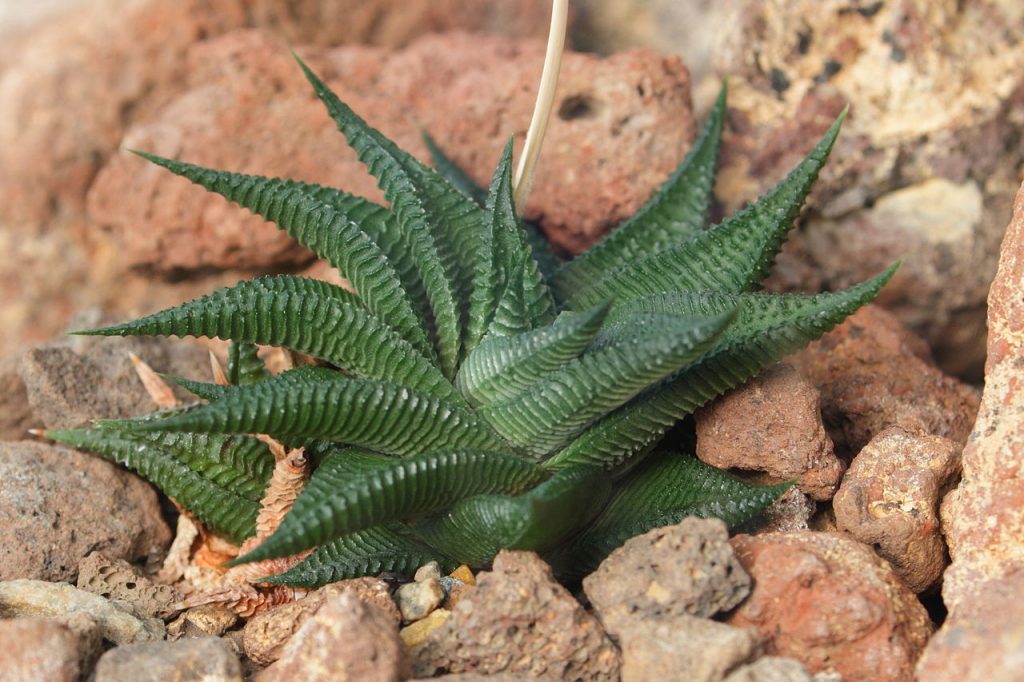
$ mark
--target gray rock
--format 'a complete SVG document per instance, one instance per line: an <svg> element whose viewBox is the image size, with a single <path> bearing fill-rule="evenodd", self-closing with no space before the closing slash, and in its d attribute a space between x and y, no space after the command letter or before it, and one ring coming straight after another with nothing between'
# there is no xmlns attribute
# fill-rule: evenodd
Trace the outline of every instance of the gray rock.
<svg viewBox="0 0 1024 682"><path fill-rule="evenodd" d="M816 678L812 677L801 663L792 659L766 656L750 664L745 665L737 669L726 678L724 682L815 682Z"/></svg>
<svg viewBox="0 0 1024 682"><path fill-rule="evenodd" d="M171 533L162 517L157 497L152 488L139 478L102 459L67 448L32 442L0 442L0 580L23 578L73 581L77 574L79 561L93 551L101 551L111 557L133 560L162 552L171 541Z"/></svg>
<svg viewBox="0 0 1024 682"><path fill-rule="evenodd" d="M61 619L73 614L84 613L94 619L104 640L119 645L160 639L164 638L165 630L162 620L138 618L128 607L76 588L65 583L53 583L35 580L12 580L0 582L0 618L37 617Z"/></svg>
<svg viewBox="0 0 1024 682"><path fill-rule="evenodd" d="M137 376L128 355L134 353L157 371L199 379L210 376L208 354L196 344L157 338L124 338L74 337L67 340L30 349L22 355L18 371L26 386L28 399L37 419L48 428L73 428L87 425L95 418L121 418L141 415L156 409ZM82 328L98 326L104 323L98 316L84 317L78 321ZM180 397L187 397L187 393L177 388Z"/></svg>
<svg viewBox="0 0 1024 682"><path fill-rule="evenodd" d="M306 620L285 646L280 658L261 675L260 682L289 682L293 680L308 682L324 682L342 680L373 682L391 682L408 677L409 663L406 649L399 636L393 620L384 612L362 601L354 593L347 592L329 598L314 615Z"/></svg>
<svg viewBox="0 0 1024 682"><path fill-rule="evenodd" d="M218 638L208 637L170 642L153 642L133 644L112 649L101 657L96 668L94 682L165 682L170 679L179 682L242 682L241 666L231 646Z"/></svg>
<svg viewBox="0 0 1024 682"><path fill-rule="evenodd" d="M754 628L736 628L711 620L682 615L669 619L636 618L622 623L621 628L616 634L622 650L622 682L646 682L652 680L685 680L689 682L718 682L740 665L754 660L761 652L763 639Z"/></svg>
<svg viewBox="0 0 1024 682"><path fill-rule="evenodd" d="M413 649L415 673L424 678L443 670L454 673L473 672L484 674L524 673L541 678L601 680L618 679L620 663L619 654L595 618L586 612L567 590L554 579L550 568L533 552L503 551L495 558L492 571L480 573L476 587L465 594L454 607L444 624L431 632L424 643Z"/></svg>
<svg viewBox="0 0 1024 682"><path fill-rule="evenodd" d="M690 517L675 525L656 529L631 539L611 554L598 569L583 581L584 590L605 626L613 635L633 619L666 620L685 615L707 617L734 607L750 592L750 578L736 559L729 543L727 527L721 520Z"/></svg>
<svg viewBox="0 0 1024 682"><path fill-rule="evenodd" d="M441 605L445 598L445 592L438 578L426 574L424 579L402 585L397 591L395 596L404 622L409 623L422 619ZM418 570L417 575L421 574Z"/></svg>
<svg viewBox="0 0 1024 682"><path fill-rule="evenodd" d="M0 620L0 641L3 645L0 649L0 680L7 682L77 682L84 673L79 637L70 627L52 620L33 618L19 618L10 620Z"/></svg>
<svg viewBox="0 0 1024 682"><path fill-rule="evenodd" d="M168 585L157 584L143 575L132 565L122 559L112 559L95 551L80 562L77 583L78 588L106 598L126 603L140 616L166 618L177 612L174 604L182 599L182 595L174 588Z"/></svg>

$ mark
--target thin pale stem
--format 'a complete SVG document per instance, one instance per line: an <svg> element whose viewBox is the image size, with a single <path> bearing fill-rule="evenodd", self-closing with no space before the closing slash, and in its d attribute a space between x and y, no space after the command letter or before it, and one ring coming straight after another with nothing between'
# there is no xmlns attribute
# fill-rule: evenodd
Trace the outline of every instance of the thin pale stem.
<svg viewBox="0 0 1024 682"><path fill-rule="evenodd" d="M559 72L566 39L569 0L553 0L551 24L543 69L539 88L532 119L527 134L525 144L515 176L514 187L514 199L517 212L521 214L526 204L532 188L536 167L554 102Z"/></svg>

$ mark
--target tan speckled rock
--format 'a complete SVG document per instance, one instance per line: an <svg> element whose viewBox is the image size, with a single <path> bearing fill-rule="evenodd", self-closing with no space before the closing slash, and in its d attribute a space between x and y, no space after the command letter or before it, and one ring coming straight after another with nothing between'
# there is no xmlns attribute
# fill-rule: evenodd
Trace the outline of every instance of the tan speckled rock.
<svg viewBox="0 0 1024 682"><path fill-rule="evenodd" d="M868 547L842 534L807 532L738 535L732 540L738 559L754 580L753 593L726 621L738 627L756 627L767 638L766 653L800 660L812 673L838 671L846 682L902 682L908 678L933 629L924 607L896 575L891 566Z"/></svg>
<svg viewBox="0 0 1024 682"><path fill-rule="evenodd" d="M961 444L967 440L976 413L979 399L976 390L951 377L946 376L931 362L926 345L906 329L893 314L875 305L869 305L860 309L832 331L791 358L791 362L819 388L824 420L838 453L851 457L888 426L895 425L944 437Z"/></svg>
<svg viewBox="0 0 1024 682"><path fill-rule="evenodd" d="M999 242L1018 182L1018 169L1024 157L1024 48L1024 10L1017 0L899 0L851 3L847 0L745 0L729 25L716 55L716 73L729 78L731 109L717 193L728 211L759 194L783 175L847 103L852 111L811 201L812 207L783 254L771 287L814 291L843 287L871 276L899 258L904 266L877 299L931 342L941 365L949 371L979 373L984 350L984 302L997 260Z"/></svg>
<svg viewBox="0 0 1024 682"><path fill-rule="evenodd" d="M381 611L361 601L352 593L346 592L329 598L313 616L306 620L285 646L279 660L260 675L260 682L303 680L309 682L393 682L408 677L409 663L405 647L391 618Z"/></svg>
<svg viewBox="0 0 1024 682"><path fill-rule="evenodd" d="M36 580L11 580L0 582L0 618L37 617L62 620L75 631L80 625L72 619L77 614L84 614L91 617L95 622L101 637L108 642L119 645L163 639L165 632L164 623L157 619L137 617L128 607L76 588L66 583L55 583Z"/></svg>
<svg viewBox="0 0 1024 682"><path fill-rule="evenodd" d="M947 550L940 530L939 503L959 478L961 446L945 438L912 432L896 427L889 427L874 438L854 459L833 502L837 526L865 544L873 546L882 557L890 561L904 582L915 592L923 592L939 580L947 563Z"/></svg>
<svg viewBox="0 0 1024 682"><path fill-rule="evenodd" d="M736 606L749 594L751 581L736 559L728 540L728 530L721 520L689 517L674 525L655 529L630 539L610 554L583 582L584 591L605 628L614 636L633 619L641 619L670 621L679 616L711 617Z"/></svg>
<svg viewBox="0 0 1024 682"><path fill-rule="evenodd" d="M565 588L555 581L550 568L533 552L503 551L494 559L492 571L479 573L477 587L460 600L442 626L431 632L425 643L412 651L417 676L430 676L442 669L452 672L507 673L528 673L536 677L561 679L618 680L620 662L618 652L593 616L587 613Z"/></svg>
<svg viewBox="0 0 1024 682"><path fill-rule="evenodd" d="M815 499L828 500L835 493L845 466L835 455L832 442L822 422L819 391L789 364L781 363L766 370L753 379L721 396L696 413L698 458L715 467L763 471L780 480L796 479L798 488Z"/></svg>
<svg viewBox="0 0 1024 682"><path fill-rule="evenodd" d="M82 668L79 638L69 627L55 621L37 618L0 619L0 641L3 645L0 649L0 680L12 682L78 682L86 671Z"/></svg>
<svg viewBox="0 0 1024 682"><path fill-rule="evenodd" d="M80 559L97 549L115 558L138 560L158 553L171 542L171 534L162 516L158 499L153 489L140 478L100 458L67 448L34 442L0 442L0 579L28 578L50 580L75 580Z"/></svg>
<svg viewBox="0 0 1024 682"><path fill-rule="evenodd" d="M169 680L180 682L242 682L241 666L229 644L215 637L203 637L172 642L145 642L114 648L102 656L97 664L94 678L95 682L163 682Z"/></svg>
<svg viewBox="0 0 1024 682"><path fill-rule="evenodd" d="M176 613L174 604L182 599L182 595L173 587L169 585L156 584L129 563L120 559L112 559L98 552L93 552L82 560L78 566L77 588L128 604L137 614L147 617L158 617L165 618Z"/></svg>
<svg viewBox="0 0 1024 682"><path fill-rule="evenodd" d="M954 607L984 581L1024 570L1024 455L1024 392L1021 388L1021 368L1024 363L1024 207L1024 192L1022 188L1003 243L999 269L989 297L989 340L984 393L977 421L962 458L963 479L955 491L946 498L942 510L943 525L954 561L945 576L943 595L948 606Z"/></svg>
<svg viewBox="0 0 1024 682"><path fill-rule="evenodd" d="M580 249L633 212L663 180L684 154L694 133L687 71L680 61L643 50L604 59L570 52L564 59L560 81L559 114L552 119L527 216L538 220L562 248ZM382 195L310 91L284 45L256 32L239 32L197 47L190 55L190 88L153 116L138 122L125 135L125 145L212 167L326 183L379 200ZM524 133L532 112L537 74L544 56L542 43L454 34L421 39L405 50L392 53L361 47L302 51L303 56L360 115L412 153L427 158L419 130L428 129L453 158L481 182L487 183L509 135ZM121 154L104 167L89 195L89 211L95 221L110 228L133 266L164 272L193 271L209 267L255 267L299 261L310 256L281 232L223 200L128 154Z"/></svg>
<svg viewBox="0 0 1024 682"><path fill-rule="evenodd" d="M298 630L328 599L348 592L385 615L397 625L401 619L398 609L390 594L387 584L377 578L365 577L331 584L320 589L295 602L282 605L250 618L245 624L243 642L246 655L260 665L268 665L277 660L287 642Z"/></svg>
<svg viewBox="0 0 1024 682"><path fill-rule="evenodd" d="M1024 658L1024 573L1016 573L1005 577L984 582L967 598L962 599L947 617L943 625L929 643L917 666L917 679L921 682L1018 682L1021 678L1021 662Z"/></svg>

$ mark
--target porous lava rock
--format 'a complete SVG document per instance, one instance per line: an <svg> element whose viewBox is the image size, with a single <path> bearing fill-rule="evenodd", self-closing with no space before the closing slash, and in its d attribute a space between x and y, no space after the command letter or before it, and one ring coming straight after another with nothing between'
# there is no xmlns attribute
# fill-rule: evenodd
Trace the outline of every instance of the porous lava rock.
<svg viewBox="0 0 1024 682"><path fill-rule="evenodd" d="M870 546L891 563L905 583L915 592L921 593L936 584L947 564L947 551L940 528L939 505L943 498L959 479L961 445L942 437L912 432L896 426L887 428L870 441L854 459L833 502L837 528Z"/></svg>
<svg viewBox="0 0 1024 682"><path fill-rule="evenodd" d="M556 110L546 137L544 155L525 216L538 221L556 245L565 250L580 250L636 210L684 156L696 129L690 107L688 72L678 59L638 50L607 58L569 52L563 60ZM125 145L219 169L289 177L332 185L379 201L381 193L311 92L284 45L258 32L238 32L196 47L190 54L190 87L151 116L138 121L126 132ZM486 185L504 145L513 133L521 142L532 113L537 75L543 60L542 43L450 33L425 38L395 53L363 47L300 51L303 57L354 110L404 148L427 160L421 129L429 131L457 163ZM259 267L299 262L307 253L275 228L220 199L128 154L116 155L98 176L89 196L90 216L113 232L131 266L167 273L229 267Z"/></svg>
<svg viewBox="0 0 1024 682"><path fill-rule="evenodd" d="M79 561L97 549L110 556L132 561L160 553L171 541L170 531L162 517L159 502L153 489L138 477L102 459L68 448L33 442L0 442L0 580L26 578L72 582L77 576Z"/></svg>
<svg viewBox="0 0 1024 682"><path fill-rule="evenodd" d="M671 620L682 615L708 618L734 607L749 594L751 581L737 560L728 541L728 529L721 520L689 517L674 525L655 529L630 539L621 547L612 552L583 582L584 591L605 627L614 634L631 619Z"/></svg>
<svg viewBox="0 0 1024 682"><path fill-rule="evenodd" d="M782 255L770 288L815 291L841 288L870 277L901 258L904 265L877 299L933 345L938 361L947 371L979 377L985 346L985 298L997 264L1000 239L1019 181L1017 170L1024 159L1024 12L1017 0L896 0L878 3L843 0L747 0L738 4L733 21L721 23L714 72L729 81L731 110L716 193L727 212L760 195L795 164L846 105L851 109L843 131L810 201L810 209Z"/></svg>
<svg viewBox="0 0 1024 682"><path fill-rule="evenodd" d="M954 378L947 376L930 361L927 345L905 328L893 314L875 305L868 305L859 310L830 332L791 358L792 363L821 391L823 419L839 454L852 457L886 427L894 425L947 438L959 444L966 442L978 408L979 397L976 390Z"/></svg>
<svg viewBox="0 0 1024 682"><path fill-rule="evenodd" d="M752 593L726 620L737 627L756 627L766 639L765 650L768 654L793 658L804 664L810 672L839 672L845 682L896 682L910 679L917 659L933 630L926 610L887 563L866 546L842 534L806 532L772 533L757 536L739 535L731 540L739 561L755 581Z"/></svg>
<svg viewBox="0 0 1024 682"><path fill-rule="evenodd" d="M696 413L697 441L696 455L703 461L718 468L762 471L779 480L796 480L797 488L815 499L828 500L834 495L846 465L835 456L832 442L822 422L820 397L817 388L786 362L765 370L753 379L721 396Z"/></svg>
<svg viewBox="0 0 1024 682"><path fill-rule="evenodd" d="M444 624L430 633L425 643L413 649L414 671L419 676L431 676L440 670L489 674L508 673L525 673L535 677L562 679L614 680L619 678L620 659L618 651L593 616L586 612L567 590L554 579L550 567L532 552L501 551L494 560L492 571L479 573L477 586L459 601Z"/></svg>
<svg viewBox="0 0 1024 682"><path fill-rule="evenodd" d="M386 613L362 601L349 591L327 599L314 615L307 619L284 647L279 660L260 675L261 682L304 680L311 682L332 682L337 680L375 682L390 682L408 677L409 659L394 622Z"/></svg>

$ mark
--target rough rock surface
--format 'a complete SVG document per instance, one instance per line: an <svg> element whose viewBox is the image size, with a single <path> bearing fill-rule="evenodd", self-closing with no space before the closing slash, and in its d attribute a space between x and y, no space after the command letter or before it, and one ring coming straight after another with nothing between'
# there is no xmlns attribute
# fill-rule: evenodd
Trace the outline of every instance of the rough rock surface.
<svg viewBox="0 0 1024 682"><path fill-rule="evenodd" d="M961 447L950 439L907 431L899 427L889 427L876 436L854 459L833 502L837 527L875 550L893 565L897 573L914 592L923 592L939 580L947 563L947 552L940 528L939 505L945 495L959 479Z"/></svg>
<svg viewBox="0 0 1024 682"><path fill-rule="evenodd" d="M821 393L823 418L839 454L852 456L889 425L895 425L944 437L961 444L967 440L977 410L978 396L975 390L955 379L946 376L930 362L926 345L911 333L890 313L875 305L867 305L828 334L792 358L794 365L818 387Z"/></svg>
<svg viewBox="0 0 1024 682"><path fill-rule="evenodd" d="M122 142L124 132L133 122L146 118L188 87L191 47L238 28L260 27L278 37L285 55L289 46L370 43L391 47L404 44L420 34L449 29L480 30L520 36L543 37L551 10L546 0L517 0L496 3L485 0L255 0L92 0L62 9L34 30L5 35L0 55L0 169L0 311L0 352L9 353L24 343L42 341L62 329L73 309L98 304L122 314L169 304L207 286L167 285L127 274L122 252L107 235L87 222L84 209L86 193L98 172ZM252 101L253 108L267 110L267 101ZM32 3L7 3L15 10Z"/></svg>
<svg viewBox="0 0 1024 682"><path fill-rule="evenodd" d="M139 618L127 607L66 584L32 580L10 580L0 582L0 618L34 617L66 619L69 626L76 630L77 625L71 618L76 614L84 614L94 619L103 639L117 645L161 639L164 635L164 624L157 619Z"/></svg>
<svg viewBox="0 0 1024 682"><path fill-rule="evenodd" d="M84 337L75 337L29 349L21 357L19 367L35 417L47 428L74 428L88 425L95 418L121 418L141 415L156 408L135 372L129 354L134 353L158 372L201 379L210 376L208 352L195 343L151 337L125 338ZM83 315L77 321L85 329L103 325L97 315ZM185 397L190 394L176 388L180 396Z"/></svg>
<svg viewBox="0 0 1024 682"><path fill-rule="evenodd" d="M441 669L452 672L507 673L527 673L534 676L564 679L614 680L619 676L619 654L596 621L553 577L550 568L532 552L503 551L494 559L493 570L479 574L477 587L459 601L444 625L432 632L425 643L413 650L415 673L420 676L431 676Z"/></svg>
<svg viewBox="0 0 1024 682"><path fill-rule="evenodd" d="M929 643L917 666L917 679L923 682L1013 682L1020 680L1024 653L1024 572L984 582L969 598L962 599L949 615L941 628Z"/></svg>
<svg viewBox="0 0 1024 682"><path fill-rule="evenodd" d="M629 540L605 559L597 570L583 580L584 590L604 626L614 634L631 619L669 620L685 615L707 618L736 606L750 593L751 579L739 564L729 543L728 529L721 520L690 517L675 525L658 528Z"/></svg>
<svg viewBox="0 0 1024 682"><path fill-rule="evenodd" d="M816 503L809 496L794 487L788 490L770 505L764 512L745 523L741 527L743 531L752 534L761 534L769 532L783 532L805 530L809 530L817 509Z"/></svg>
<svg viewBox="0 0 1024 682"><path fill-rule="evenodd" d="M963 481L943 503L942 518L953 561L945 579L943 594L948 606L954 606L985 580L1024 570L1024 446L1024 393L1020 386L1021 368L1024 363L1024 201L1022 189L1003 243L999 272L990 292L988 327L990 335L984 394L977 422L962 457Z"/></svg>
<svg viewBox="0 0 1024 682"><path fill-rule="evenodd" d="M796 479L798 488L815 499L828 500L834 495L844 470L844 463L835 456L832 443L822 422L819 391L786 362L766 370L750 381L730 391L696 413L697 437L696 455L703 461L716 467L763 471L780 480Z"/></svg>
<svg viewBox="0 0 1024 682"><path fill-rule="evenodd" d="M25 386L17 370L17 358L13 356L6 356L0 360L0 440L17 440L25 437L27 430L33 426L33 416Z"/></svg>
<svg viewBox="0 0 1024 682"><path fill-rule="evenodd" d="M1022 188L1003 243L999 269L989 297L989 340L985 390L978 419L962 458L963 478L957 489L946 498L940 511L953 562L944 575L943 598L951 613L922 661L922 671L950 670L949 676L935 679L1009 680L1019 673L1022 647L1020 604L1024 603L1024 544L1024 432L1024 393L1020 388L1021 367L1024 363L1024 230L1024 192ZM969 675L956 675L981 660L974 649L993 656ZM1001 661L1012 667L998 671Z"/></svg>
<svg viewBox="0 0 1024 682"><path fill-rule="evenodd" d="M902 268L878 299L932 343L941 365L951 372L978 372L983 357L985 296L996 266L999 242L1018 182L1017 171L1024 156L1024 49L1024 11L1016 0L897 0L882 3L841 0L746 0L727 27L716 60L716 72L729 78L731 111L717 191L727 211L747 201L781 178L847 103L852 107L841 137L811 201L812 208L782 257L772 287L815 291L843 287L877 273L897 259L905 259Z"/></svg>
<svg viewBox="0 0 1024 682"><path fill-rule="evenodd" d="M311 682L345 681L388 682L408 677L409 658L393 621L387 614L360 600L352 593L346 592L328 599L313 616L307 619L285 646L279 659L260 676L261 682L304 680Z"/></svg>
<svg viewBox="0 0 1024 682"><path fill-rule="evenodd" d="M759 659L753 663L742 666L733 672L726 678L724 682L814 682L814 678L808 673L802 664L795 660L777 657L766 656Z"/></svg>
<svg viewBox="0 0 1024 682"><path fill-rule="evenodd" d="M655 619L639 618L625 621L615 635L621 646L623 660L621 678L624 682L639 682L675 679L697 682L717 682L738 666L753 661L761 652L763 637L753 628L738 628L714 621L690 616L677 616L671 619Z"/></svg>
<svg viewBox="0 0 1024 682"><path fill-rule="evenodd" d="M560 247L578 250L634 211L682 158L694 133L687 71L680 61L640 50L608 58L567 53L559 80L558 115L553 115L527 216L539 220ZM208 166L329 183L379 200L380 192L310 91L284 46L256 32L241 32L198 46L190 56L191 87L154 115L137 123L126 134L125 145ZM428 129L451 156L480 182L487 183L509 135L524 133L532 112L537 74L544 54L542 43L455 34L425 38L399 53L352 46L328 51L304 50L303 55L357 112L412 153L427 159L419 129ZM281 232L222 200L127 153L114 157L99 176L88 197L91 217L112 229L129 262L138 267L164 271L263 266L307 257ZM152 229L136 230L142 220Z"/></svg>
<svg viewBox="0 0 1024 682"><path fill-rule="evenodd" d="M438 578L431 577L402 585L397 591L395 597L404 622L409 623L422 619L442 604L445 598L445 593Z"/></svg>
<svg viewBox="0 0 1024 682"><path fill-rule="evenodd" d="M167 625L167 635L169 640L193 638L218 637L222 636L232 627L236 625L239 619L238 615L222 604L207 604L189 609Z"/></svg>
<svg viewBox="0 0 1024 682"><path fill-rule="evenodd" d="M840 534L797 532L735 537L732 541L738 558L755 582L751 596L727 619L730 624L743 627L756 626L767 639L766 653L793 658L803 663L812 672L839 672L845 682L895 682L910 679L915 662L931 634L932 626L924 607L896 575L890 565L861 543Z"/></svg>
<svg viewBox="0 0 1024 682"><path fill-rule="evenodd" d="M260 665L268 665L280 658L283 647L308 618L315 613L328 599L349 592L377 611L384 614L397 625L402 620L386 583L376 578L365 577L335 583L318 590L295 602L282 605L251 618L245 623L243 641L246 655Z"/></svg>
<svg viewBox="0 0 1024 682"><path fill-rule="evenodd" d="M82 560L78 566L77 588L100 596L128 604L138 614L145 617L166 617L172 615L177 610L172 606L183 597L176 589L168 585L156 584L127 562L119 559L112 559L98 552L93 552Z"/></svg>
<svg viewBox="0 0 1024 682"><path fill-rule="evenodd" d="M158 499L152 488L137 477L101 459L67 448L32 442L2 442L0 446L0 579L29 578L52 580L75 580L80 560L93 551L101 551L111 557L135 560L160 552L171 541L171 534L161 515Z"/></svg>
<svg viewBox="0 0 1024 682"><path fill-rule="evenodd" d="M0 620L0 642L4 643L0 651L0 680L12 682L77 682L84 673L78 636L67 626L55 621L37 618L17 618L8 620Z"/></svg>
<svg viewBox="0 0 1024 682"><path fill-rule="evenodd" d="M117 647L103 655L98 662L95 673L95 682L164 682L171 679L180 682L242 682L241 668L237 657L227 643L213 636L172 642L149 642Z"/></svg>

